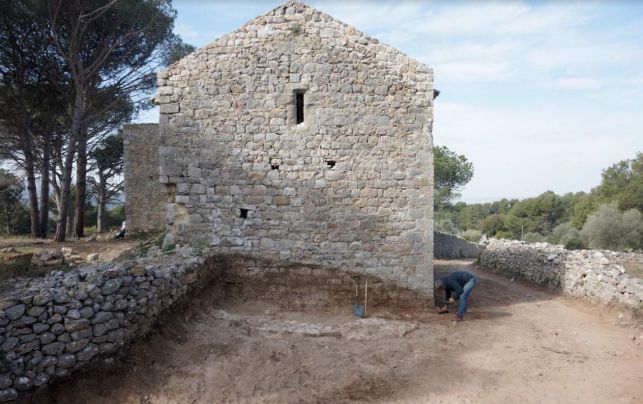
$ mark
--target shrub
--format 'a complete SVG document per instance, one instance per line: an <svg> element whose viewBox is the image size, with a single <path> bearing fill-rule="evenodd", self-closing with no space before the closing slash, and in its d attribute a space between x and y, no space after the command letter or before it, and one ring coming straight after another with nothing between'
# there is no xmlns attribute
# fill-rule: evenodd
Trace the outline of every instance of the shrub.
<svg viewBox="0 0 643 404"><path fill-rule="evenodd" d="M599 206L598 212L591 214L581 231L582 237L587 240L590 247L594 249L624 250L629 249L641 249L642 245L643 221L641 214L637 209L631 209L623 213L619 211L616 202Z"/></svg>
<svg viewBox="0 0 643 404"><path fill-rule="evenodd" d="M472 242L476 243L479 242L482 236L482 232L478 230L471 229L463 232L462 231L461 237L466 240Z"/></svg>
<svg viewBox="0 0 643 404"><path fill-rule="evenodd" d="M546 240L545 236L535 232L529 232L525 234L524 233L523 240L528 243L545 242Z"/></svg>

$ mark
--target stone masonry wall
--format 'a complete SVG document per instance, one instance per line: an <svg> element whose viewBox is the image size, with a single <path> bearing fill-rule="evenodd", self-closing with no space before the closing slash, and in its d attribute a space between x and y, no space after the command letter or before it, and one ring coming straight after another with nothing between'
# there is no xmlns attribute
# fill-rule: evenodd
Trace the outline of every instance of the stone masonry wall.
<svg viewBox="0 0 643 404"><path fill-rule="evenodd" d="M608 251L600 251L588 250L570 251L561 246L544 243L527 244L517 241L490 239L485 249L481 252L480 263L483 268L496 269L510 276L518 277L538 284L567 295L605 303L615 303L636 309L643 307L643 280L628 276L623 266L618 263L618 255Z"/></svg>
<svg viewBox="0 0 643 404"><path fill-rule="evenodd" d="M480 254L480 248L475 244L450 234L434 231L434 257L444 259L473 258L478 258Z"/></svg>
<svg viewBox="0 0 643 404"><path fill-rule="evenodd" d="M167 206L167 218L177 242L216 247L221 253L247 253L287 262L312 263L378 276L432 295L432 128L433 71L397 51L320 12L297 2L290 2L258 18L177 62L159 75L159 94L161 134L161 181L174 198ZM304 123L296 123L296 97L304 93Z"/></svg>
<svg viewBox="0 0 643 404"><path fill-rule="evenodd" d="M0 295L0 402L15 399L19 392L25 392L59 378L66 377L74 370L86 367L94 357L113 355L130 340L146 332L160 314L180 298L199 286L206 284L215 272L201 258L178 254L159 261L147 260L105 264L75 269L69 272L55 271L44 278L18 282Z"/></svg>
<svg viewBox="0 0 643 404"><path fill-rule="evenodd" d="M134 125L126 125L123 130L124 154L124 179L125 201L125 213L128 231L135 232L145 232L165 228L165 206L167 198L164 187L159 183L159 147L160 137L158 124L136 124Z"/></svg>

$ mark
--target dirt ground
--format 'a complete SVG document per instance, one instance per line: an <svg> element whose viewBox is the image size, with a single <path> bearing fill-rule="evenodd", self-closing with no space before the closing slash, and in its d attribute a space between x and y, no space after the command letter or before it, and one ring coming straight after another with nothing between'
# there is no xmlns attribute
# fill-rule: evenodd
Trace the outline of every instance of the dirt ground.
<svg viewBox="0 0 643 404"><path fill-rule="evenodd" d="M464 262L438 262L437 273L466 265L481 278L471 300L471 310L462 323L451 322L451 315L438 315L433 312L395 312L381 307L366 319L351 317L349 309L332 311L284 312L260 302L216 302L206 292L189 312L175 313L158 326L149 338L134 345L124 357L92 373L42 392L33 402L77 403L327 403L360 402L417 403L643 403L643 331L613 326L611 317L596 314L597 309L583 306L476 269Z"/></svg>
<svg viewBox="0 0 643 404"><path fill-rule="evenodd" d="M59 244L51 239L7 238L0 238L0 250L7 248L12 248L16 251L12 253L0 253L0 258L29 253L36 253L44 250L59 249L62 247L68 247L72 248L73 254L78 255L81 260L85 261L88 254L99 253L99 262L105 262L110 261L124 252L137 246L139 241L130 239L124 240L113 240L109 238L101 240L92 241L76 240L70 240ZM108 235L103 237L110 237Z"/></svg>

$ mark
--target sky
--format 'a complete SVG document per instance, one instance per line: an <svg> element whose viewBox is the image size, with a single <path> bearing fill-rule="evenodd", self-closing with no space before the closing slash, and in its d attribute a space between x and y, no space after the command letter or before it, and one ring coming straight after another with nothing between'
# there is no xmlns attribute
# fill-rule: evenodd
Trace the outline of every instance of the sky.
<svg viewBox="0 0 643 404"><path fill-rule="evenodd" d="M643 151L643 1L563 1L553 2L498 1L335 1L311 0L306 3L396 48L433 68L435 72L435 86L441 93L435 103L433 136L435 145L444 145L468 158L474 164L475 176L462 192L461 200L471 203L536 196L549 189L559 194L589 190L600 183L602 170L621 160L634 158L637 151ZM231 1L175 0L174 6L178 13L174 30L185 42L201 47L284 2L243 0ZM159 113L154 109L139 117L140 122L157 122Z"/></svg>

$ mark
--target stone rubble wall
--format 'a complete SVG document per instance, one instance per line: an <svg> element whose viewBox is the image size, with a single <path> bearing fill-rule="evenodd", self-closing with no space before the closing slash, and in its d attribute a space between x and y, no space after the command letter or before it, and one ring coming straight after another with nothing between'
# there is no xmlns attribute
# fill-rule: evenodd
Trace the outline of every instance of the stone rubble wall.
<svg viewBox="0 0 643 404"><path fill-rule="evenodd" d="M125 214L128 231L135 233L140 232L147 232L165 228L165 206L167 198L164 187L159 183L159 150L160 136L158 124L134 124L124 126L123 131L124 155L124 174Z"/></svg>
<svg viewBox="0 0 643 404"><path fill-rule="evenodd" d="M478 258L481 250L478 245L453 235L436 231L434 231L434 257L441 259Z"/></svg>
<svg viewBox="0 0 643 404"><path fill-rule="evenodd" d="M220 253L244 253L292 262L319 264L382 277L432 296L433 202L432 136L433 70L321 12L298 2L288 2L184 58L158 74L161 135L160 158L161 179L172 199L167 206L167 220L177 243L216 247ZM304 123L296 124L295 94L304 92Z"/></svg>
<svg viewBox="0 0 643 404"><path fill-rule="evenodd" d="M621 254L608 251L584 250L570 251L559 245L540 243L527 244L521 241L490 239L485 249L481 252L480 261L481 267L497 270L509 276L527 280L564 294L606 304L617 304L636 309L643 307L643 280L628 275L619 261Z"/></svg>
<svg viewBox="0 0 643 404"><path fill-rule="evenodd" d="M56 379L66 377L73 371L87 366L93 358L113 355L130 340L146 332L160 314L179 299L205 283L215 274L202 258L179 254L156 261L151 259L84 267L65 272L55 270L44 278L25 281L18 281L0 295L0 402L16 399L20 392L26 392Z"/></svg>

